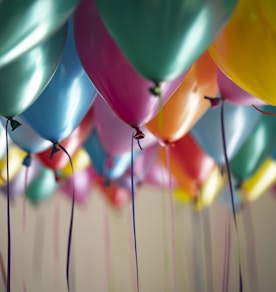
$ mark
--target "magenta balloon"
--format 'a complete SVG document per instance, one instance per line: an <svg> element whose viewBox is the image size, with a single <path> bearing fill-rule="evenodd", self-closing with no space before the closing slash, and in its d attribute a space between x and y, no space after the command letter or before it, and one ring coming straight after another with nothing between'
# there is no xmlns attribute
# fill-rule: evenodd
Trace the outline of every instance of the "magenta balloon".
<svg viewBox="0 0 276 292"><path fill-rule="evenodd" d="M159 99L148 91L153 83L145 79L134 70L109 34L100 17L95 6L94 1L88 0L82 0L74 15L74 29L76 45L83 67L94 85L116 114L129 125L135 127L145 124L157 114L160 108ZM186 74L184 74L175 80L166 82L161 85L163 105L167 101L183 79Z"/></svg>
<svg viewBox="0 0 276 292"><path fill-rule="evenodd" d="M100 95L97 95L93 105L94 122L102 144L105 149L109 154L114 156L123 154L131 151L131 141L133 133L133 129L127 124L123 121L115 114L107 103L103 99ZM141 130L145 134L145 138L140 143L143 149L156 142L156 138L144 127L142 127ZM136 142L132 145L134 146L134 152L140 148Z"/></svg>
<svg viewBox="0 0 276 292"><path fill-rule="evenodd" d="M237 85L223 73L218 68L217 74L217 78L219 90L222 98L227 101L235 104L244 105L262 105L265 103L264 102L253 96L241 88Z"/></svg>

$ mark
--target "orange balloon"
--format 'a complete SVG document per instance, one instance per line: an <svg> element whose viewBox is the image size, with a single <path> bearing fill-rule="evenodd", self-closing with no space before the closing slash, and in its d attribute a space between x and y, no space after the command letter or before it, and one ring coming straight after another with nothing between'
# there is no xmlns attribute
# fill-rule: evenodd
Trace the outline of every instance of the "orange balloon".
<svg viewBox="0 0 276 292"><path fill-rule="evenodd" d="M208 100L204 99L205 96L215 97L218 91L217 80L217 67L206 51L192 66L180 85L161 110L157 116L156 116L149 122L146 125L150 132L158 138L161 142L166 143L172 142L177 140L184 136L207 110L210 104Z"/></svg>

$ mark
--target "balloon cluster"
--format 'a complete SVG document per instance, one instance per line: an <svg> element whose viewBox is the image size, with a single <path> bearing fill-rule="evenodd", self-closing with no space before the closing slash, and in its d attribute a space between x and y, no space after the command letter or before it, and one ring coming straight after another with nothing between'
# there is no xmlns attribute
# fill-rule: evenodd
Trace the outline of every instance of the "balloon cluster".
<svg viewBox="0 0 276 292"><path fill-rule="evenodd" d="M11 5L7 0L0 3L0 110L2 126L0 133L2 142L7 137L9 156L2 144L0 151L0 183L3 191L7 184L6 163L8 157L11 198L25 192L30 201L37 203L49 197L58 190L71 197L71 184L75 185L77 203L85 203L91 188L91 183L95 184L113 206L121 206L129 201L132 181L137 186L148 184L173 190L176 199L185 202L190 202L199 209L211 204L215 197L227 187L225 152L230 163L230 170L239 204L255 199L276 182L275 167L276 129L276 98L276 87L273 78L276 65L275 49L276 45L276 4L271 0L231 0L158 1L100 0L42 0L18 0ZM74 173L71 169L68 155L72 158ZM24 174L23 167L30 171ZM132 148L133 139L137 139Z"/></svg>

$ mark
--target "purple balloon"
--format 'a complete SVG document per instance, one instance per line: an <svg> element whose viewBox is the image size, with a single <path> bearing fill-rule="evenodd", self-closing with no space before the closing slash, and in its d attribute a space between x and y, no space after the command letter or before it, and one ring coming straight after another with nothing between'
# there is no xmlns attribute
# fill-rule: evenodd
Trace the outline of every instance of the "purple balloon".
<svg viewBox="0 0 276 292"><path fill-rule="evenodd" d="M108 104L98 95L97 96L93 104L94 114L94 120L96 128L103 146L108 153L115 156L123 154L131 151L131 141L133 133L133 129L119 118L112 110ZM141 140L141 145L143 149L155 143L156 143L156 139L144 126L141 129L145 135L145 139ZM134 151L138 151L139 147L135 141L134 145Z"/></svg>
<svg viewBox="0 0 276 292"><path fill-rule="evenodd" d="M222 71L218 69L217 76L218 85L221 96L223 99L235 104L244 105L264 105L264 102L253 96L241 88L237 85L223 73L222 72Z"/></svg>
<svg viewBox="0 0 276 292"><path fill-rule="evenodd" d="M150 121L158 112L160 108L160 103L158 98L149 92L149 88L153 86L152 82L144 78L135 71L108 32L97 11L93 0L82 0L74 15L74 29L76 45L83 67L94 85L97 89L102 97L106 100L114 112L125 122L133 127L138 127ZM162 96L162 104L166 102L184 78L185 72L179 78L161 84Z"/></svg>

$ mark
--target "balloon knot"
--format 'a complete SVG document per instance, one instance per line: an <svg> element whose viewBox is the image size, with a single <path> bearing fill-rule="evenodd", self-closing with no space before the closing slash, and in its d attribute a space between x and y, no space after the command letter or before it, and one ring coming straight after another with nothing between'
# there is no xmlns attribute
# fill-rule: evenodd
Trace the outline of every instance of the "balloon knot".
<svg viewBox="0 0 276 292"><path fill-rule="evenodd" d="M219 97L212 97L204 96L205 99L209 100L212 107L217 107L221 101L222 99Z"/></svg>
<svg viewBox="0 0 276 292"><path fill-rule="evenodd" d="M103 186L106 187L110 187L111 186L111 182L109 178L105 177L103 181Z"/></svg>
<svg viewBox="0 0 276 292"><path fill-rule="evenodd" d="M141 131L139 127L134 127L134 128L136 131L135 135L134 133L134 138L137 139L143 139L145 136L145 134Z"/></svg>
<svg viewBox="0 0 276 292"><path fill-rule="evenodd" d="M60 151L61 150L57 147L57 143L54 143L50 154L50 161L56 153Z"/></svg>
<svg viewBox="0 0 276 292"><path fill-rule="evenodd" d="M29 167L31 164L32 157L31 157L30 153L28 153L23 160L22 164L27 167Z"/></svg>
<svg viewBox="0 0 276 292"><path fill-rule="evenodd" d="M242 187L243 181L242 180L238 180L235 185L236 190L240 189Z"/></svg>
<svg viewBox="0 0 276 292"><path fill-rule="evenodd" d="M153 95L157 97L161 97L161 88L159 83L157 82L155 82L155 85L149 88L149 92Z"/></svg>
<svg viewBox="0 0 276 292"><path fill-rule="evenodd" d="M12 118L9 118L10 123L12 130L13 131L20 126L21 126L21 123L17 121Z"/></svg>

